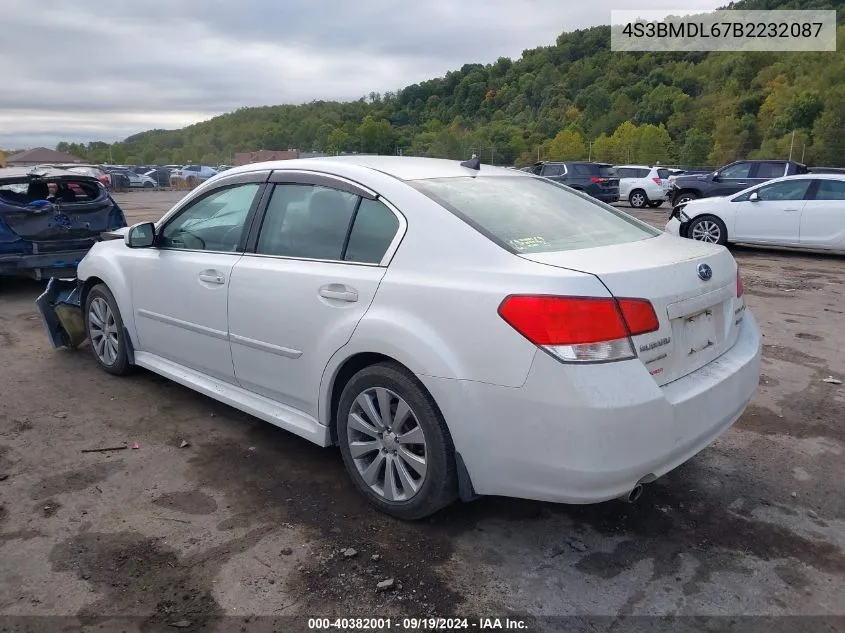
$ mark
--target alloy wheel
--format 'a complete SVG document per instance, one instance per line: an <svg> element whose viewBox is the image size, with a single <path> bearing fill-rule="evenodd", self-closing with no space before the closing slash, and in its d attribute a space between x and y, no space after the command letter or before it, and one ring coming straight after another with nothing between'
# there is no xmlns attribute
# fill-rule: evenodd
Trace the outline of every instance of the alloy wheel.
<svg viewBox="0 0 845 633"><path fill-rule="evenodd" d="M646 204L646 200L645 196L641 193L636 193L631 196L631 201L630 199L631 205L635 208L643 208Z"/></svg>
<svg viewBox="0 0 845 633"><path fill-rule="evenodd" d="M347 423L347 441L350 454L358 472L366 485L383 499L393 502L407 501L417 494L425 481L428 467L426 438L417 417L404 399L392 391L382 387L373 387L365 390L356 397L349 413Z"/></svg>
<svg viewBox="0 0 845 633"><path fill-rule="evenodd" d="M100 297L95 297L91 302L88 315L89 338L97 356L104 365L110 366L114 364L118 356L119 343L118 330L114 315L107 301Z"/></svg>
<svg viewBox="0 0 845 633"><path fill-rule="evenodd" d="M691 236L694 240L712 243L718 243L721 236L721 229L716 223L709 220L702 220L693 226L691 230Z"/></svg>

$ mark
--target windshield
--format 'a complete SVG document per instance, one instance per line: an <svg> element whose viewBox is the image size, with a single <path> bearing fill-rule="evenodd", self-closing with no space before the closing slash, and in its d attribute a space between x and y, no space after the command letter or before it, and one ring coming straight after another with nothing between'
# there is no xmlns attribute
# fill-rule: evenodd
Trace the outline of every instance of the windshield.
<svg viewBox="0 0 845 633"><path fill-rule="evenodd" d="M580 249L619 244L647 239L659 235L659 231L615 209L546 179L520 176L501 177L468 177L446 178L411 181L407 183L457 215L492 240L513 253L537 253Z"/></svg>

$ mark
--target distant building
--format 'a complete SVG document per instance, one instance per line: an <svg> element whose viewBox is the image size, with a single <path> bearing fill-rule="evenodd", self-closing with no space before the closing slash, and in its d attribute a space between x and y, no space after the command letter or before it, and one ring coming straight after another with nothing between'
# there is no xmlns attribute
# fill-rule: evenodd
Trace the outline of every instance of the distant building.
<svg viewBox="0 0 845 633"><path fill-rule="evenodd" d="M58 164L81 163L85 162L82 158L42 147L38 147L6 157L7 166L31 166L43 164Z"/></svg>
<svg viewBox="0 0 845 633"><path fill-rule="evenodd" d="M289 160L299 158L299 151L295 149L281 151L263 150L264 149L253 152L236 153L234 156L234 166L240 166L260 162L282 160Z"/></svg>

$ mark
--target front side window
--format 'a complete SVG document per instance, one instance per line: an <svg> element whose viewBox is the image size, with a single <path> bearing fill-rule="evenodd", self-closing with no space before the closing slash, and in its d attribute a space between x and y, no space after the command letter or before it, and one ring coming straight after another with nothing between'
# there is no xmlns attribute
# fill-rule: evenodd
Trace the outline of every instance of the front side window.
<svg viewBox="0 0 845 633"><path fill-rule="evenodd" d="M758 199L762 201L792 201L803 200L811 180L787 180L763 186L757 189Z"/></svg>
<svg viewBox="0 0 845 633"><path fill-rule="evenodd" d="M749 178L752 165L751 163L737 163L724 168L719 174L720 178L725 179L740 179Z"/></svg>
<svg viewBox="0 0 845 633"><path fill-rule="evenodd" d="M164 248L226 252L236 251L240 242L248 214L260 185L256 183L249 183L218 190L194 202L188 207L184 209L163 228L160 238L160 245Z"/></svg>
<svg viewBox="0 0 845 633"><path fill-rule="evenodd" d="M814 197L815 200L845 200L845 180L833 180L823 179L818 181L818 187Z"/></svg>
<svg viewBox="0 0 845 633"><path fill-rule="evenodd" d="M341 260L345 241L353 215L358 205L359 197L353 194L322 186L286 184L276 186L272 194L259 235L256 252L260 254L324 260Z"/></svg>
<svg viewBox="0 0 845 633"><path fill-rule="evenodd" d="M459 217L501 246L514 253L534 253L573 250L639 241L660 235L659 231L613 208L571 191L548 180L519 176L489 177L477 176L408 181L410 185Z"/></svg>

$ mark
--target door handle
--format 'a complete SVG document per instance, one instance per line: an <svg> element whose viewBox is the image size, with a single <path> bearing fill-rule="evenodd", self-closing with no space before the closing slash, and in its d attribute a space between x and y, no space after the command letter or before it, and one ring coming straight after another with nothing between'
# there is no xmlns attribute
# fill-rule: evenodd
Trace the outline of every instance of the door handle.
<svg viewBox="0 0 845 633"><path fill-rule="evenodd" d="M800 210L798 209L785 209L784 211L788 213L798 212Z"/></svg>
<svg viewBox="0 0 845 633"><path fill-rule="evenodd" d="M324 298L329 299L348 302L358 302L358 295L357 291L342 284L329 284L319 289L319 295Z"/></svg>
<svg viewBox="0 0 845 633"><path fill-rule="evenodd" d="M206 283L217 284L219 285L225 283L225 278L223 274L218 271L210 270L200 272L198 276L199 280Z"/></svg>
<svg viewBox="0 0 845 633"><path fill-rule="evenodd" d="M748 183L744 182L738 182L735 184L740 185L745 185Z"/></svg>

